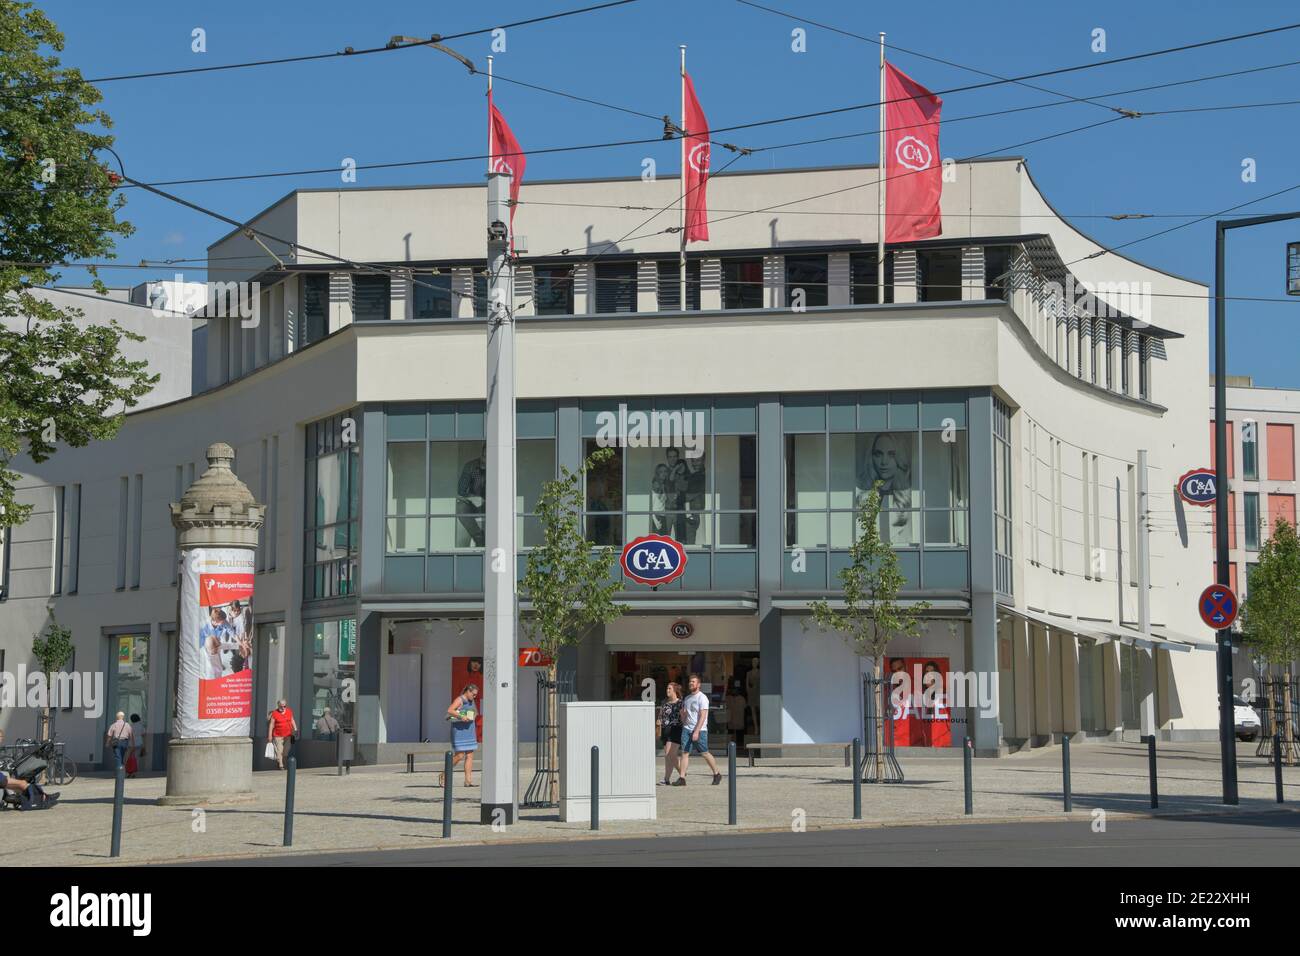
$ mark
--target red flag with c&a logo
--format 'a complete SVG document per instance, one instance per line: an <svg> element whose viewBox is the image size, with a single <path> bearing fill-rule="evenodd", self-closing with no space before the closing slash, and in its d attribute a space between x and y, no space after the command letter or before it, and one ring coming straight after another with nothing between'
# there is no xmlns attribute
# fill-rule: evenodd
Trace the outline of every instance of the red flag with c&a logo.
<svg viewBox="0 0 1300 956"><path fill-rule="evenodd" d="M886 62L886 221L885 240L889 243L906 242L938 236L942 232L940 206L942 176L939 142L941 99Z"/></svg>
<svg viewBox="0 0 1300 956"><path fill-rule="evenodd" d="M493 102L490 90L488 94L490 139L490 169L495 172L506 172L511 174L510 194L511 202L510 219L512 242L513 248L513 220L517 204L519 191L526 167L526 157L504 118Z"/></svg>
<svg viewBox="0 0 1300 956"><path fill-rule="evenodd" d="M685 108L685 159L683 167L683 191L685 198L685 242L708 241L707 185L709 177L710 151L709 126L694 90L693 84L688 74L683 74Z"/></svg>

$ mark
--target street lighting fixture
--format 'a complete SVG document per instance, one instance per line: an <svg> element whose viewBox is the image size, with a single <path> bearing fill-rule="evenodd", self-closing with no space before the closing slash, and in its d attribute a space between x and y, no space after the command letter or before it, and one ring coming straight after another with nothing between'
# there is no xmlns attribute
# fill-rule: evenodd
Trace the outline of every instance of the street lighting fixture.
<svg viewBox="0 0 1300 956"><path fill-rule="evenodd" d="M438 41L442 38L437 33L427 39L423 39L401 35L395 35L391 37L386 45L388 49L393 49L408 46L422 46L440 51L454 58L466 66L471 75L478 72L472 61L463 55Z"/></svg>
<svg viewBox="0 0 1300 956"><path fill-rule="evenodd" d="M1215 340L1215 449L1216 497L1215 506L1216 584L1223 586L1230 585L1228 493L1226 411L1226 235L1228 230L1282 221L1300 219L1300 211L1216 221L1214 334ZM1233 805L1238 804L1231 634L1225 629L1217 634L1217 680L1219 699L1223 803ZM1296 277L1297 242L1288 246L1288 293L1295 294L1291 289Z"/></svg>

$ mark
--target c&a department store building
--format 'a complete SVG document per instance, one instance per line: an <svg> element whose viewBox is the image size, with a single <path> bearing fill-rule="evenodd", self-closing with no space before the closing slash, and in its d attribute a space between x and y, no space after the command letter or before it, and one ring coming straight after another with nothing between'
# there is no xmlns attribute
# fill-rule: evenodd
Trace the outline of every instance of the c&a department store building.
<svg viewBox="0 0 1300 956"><path fill-rule="evenodd" d="M534 511L542 482L581 464L611 416L656 413L693 424L681 444L623 447L587 479L585 525L593 542L617 546L654 530L675 536L690 554L684 577L655 591L627 580L619 595L629 612L564 653L559 663L582 699L639 697L642 681L698 671L715 699L716 743L737 732L768 742L844 742L862 733L864 662L841 636L809 627L809 601L836 597L861 495L875 480L884 483L882 526L907 579L904 600L930 602L920 637L893 643L887 656L945 671L998 675L997 694L984 711L952 709L948 734L912 733L910 745L956 744L969 732L980 754L1154 730L1167 739L1213 738L1217 730L1213 654L1194 607L1212 561L1208 536L1180 534L1173 486L1180 473L1209 462L1202 383L1207 362L1206 287L1108 252L1056 215L1018 157L959 163L943 197L943 238L888 249L878 305L874 167L845 167L715 175L711 241L691 245L683 304L674 234L626 239L650 209L672 206L676 181L604 180L525 182L515 222L522 246L512 287L517 319L517 520L523 549L539 540ZM51 606L76 639L75 668L105 670L110 698L100 721L69 712L58 724L73 757L100 760L104 726L117 708L142 715L153 768L163 767L174 692L176 542L167 507L202 470L208 444L230 442L238 474L270 509L257 558L254 731L281 695L298 710L305 762L334 761L325 712L356 732L366 762L445 745L444 709L482 656L485 326L483 184L293 191L250 223L295 245L269 243L285 269L237 230L210 246L210 280L259 282L259 323L211 317L195 336L195 394L131 413L116 440L19 466L34 519L9 535L0 618L8 668L26 659ZM1139 630L1139 535L1149 534L1150 627ZM1100 285L1104 315L1049 294L1072 283ZM520 740L535 739L535 680L520 673ZM1147 451L1151 520L1144 519L1138 495L1138 450ZM10 737L34 730L34 716L10 708L0 718ZM381 268L356 269L296 249L300 244Z"/></svg>

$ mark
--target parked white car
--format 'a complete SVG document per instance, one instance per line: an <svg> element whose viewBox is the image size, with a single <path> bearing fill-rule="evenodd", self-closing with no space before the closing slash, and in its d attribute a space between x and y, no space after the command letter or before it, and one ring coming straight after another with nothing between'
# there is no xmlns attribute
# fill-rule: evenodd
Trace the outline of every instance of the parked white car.
<svg viewBox="0 0 1300 956"><path fill-rule="evenodd" d="M1239 696L1234 696L1234 719L1236 735L1240 740L1249 742L1255 740L1261 732L1262 726L1258 715L1252 706Z"/></svg>

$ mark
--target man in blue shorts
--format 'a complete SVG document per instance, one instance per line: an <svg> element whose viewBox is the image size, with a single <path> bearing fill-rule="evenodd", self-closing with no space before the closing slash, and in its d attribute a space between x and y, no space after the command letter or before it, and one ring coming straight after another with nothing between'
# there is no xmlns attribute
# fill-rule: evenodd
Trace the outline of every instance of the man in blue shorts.
<svg viewBox="0 0 1300 956"><path fill-rule="evenodd" d="M682 721L681 750L678 769L679 777L672 786L685 786L689 758L692 752L701 754L713 773L712 785L720 784L722 777L715 760L708 748L707 720L709 705L707 696L701 691L701 680L699 674L692 674L689 679L689 692L682 705Z"/></svg>

